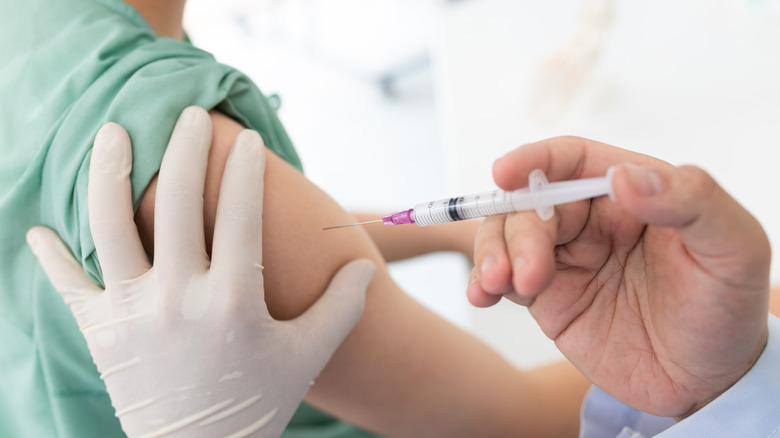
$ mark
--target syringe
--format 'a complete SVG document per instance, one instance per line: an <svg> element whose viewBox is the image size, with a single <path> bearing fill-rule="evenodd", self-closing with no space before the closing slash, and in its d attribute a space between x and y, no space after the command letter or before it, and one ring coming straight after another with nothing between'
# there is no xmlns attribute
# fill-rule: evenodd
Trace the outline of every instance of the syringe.
<svg viewBox="0 0 780 438"><path fill-rule="evenodd" d="M379 220L324 228L326 230L381 222L387 225L398 225L415 223L420 226L425 226L535 209L542 220L549 220L553 215L555 205L563 204L611 194L611 176L608 171L607 176L549 183L542 170L536 169L529 174L529 187L509 192L498 190L416 204L414 208L390 214Z"/></svg>

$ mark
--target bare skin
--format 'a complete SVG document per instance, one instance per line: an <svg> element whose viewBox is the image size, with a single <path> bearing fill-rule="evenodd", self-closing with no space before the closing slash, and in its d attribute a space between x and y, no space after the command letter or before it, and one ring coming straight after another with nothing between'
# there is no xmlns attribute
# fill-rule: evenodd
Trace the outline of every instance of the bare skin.
<svg viewBox="0 0 780 438"><path fill-rule="evenodd" d="M703 170L688 166L677 167L653 158L582 138L560 137L521 147L496 162L493 173L498 185L507 190L517 188L534 168L541 168L556 181L604 175L610 165L615 165L612 182L616 201L603 198L558 207L555 220L543 223L535 215L519 214L487 219L478 239L475 276L468 293L473 303L488 305L504 296L529 307L530 313L556 345L591 381L623 402L650 414L685 418L715 399L746 373L756 361L767 343L770 244L760 224Z"/></svg>
<svg viewBox="0 0 780 438"><path fill-rule="evenodd" d="M588 383L566 363L532 372L518 373L489 350L468 336L436 318L403 295L382 270L369 291L366 312L362 321L336 354L307 398L310 402L358 424L394 436L575 436L577 429L576 413ZM364 230L352 230L349 238L323 237L310 231L311 223L285 224L278 217L292 217L310 201L323 211L328 224L349 222L353 219L277 157L268 161L272 175L267 176L266 222L264 233L267 267L267 294L269 307L276 317L284 319L296 316L315 300L331 275L340 264L355 257L369 257L381 263L379 252ZM206 234L210 235L218 184L227 151L240 126L213 112L215 136L206 194ZM148 0L133 0L160 35L175 37L181 34L180 15L166 8L167 21L146 15L160 13L148 8ZM150 218L153 214L154 186L152 182L138 212L138 222L149 237L153 235ZM300 205L286 205L281 202L290 192L300 196ZM401 258L427 251L423 249L410 254L387 252L389 258ZM299 275L300 266L307 266L306 279ZM779 299L775 298L771 307L777 312ZM153 242L148 236L144 243L151 249ZM452 400L452 392L459 394L458 400ZM464 383L463 375L469 375L468 384Z"/></svg>
<svg viewBox="0 0 780 438"><path fill-rule="evenodd" d="M383 267L369 289L364 316L325 369L307 397L308 401L353 423L393 436L517 436L520 430L530 436L577 436L579 404L589 384L568 364L526 373L519 372L485 345L436 316L400 291ZM365 231L359 228L337 233L325 233L320 230L326 224L349 222L354 219L289 165L269 151L267 162L263 237L267 303L273 316L279 319L289 319L298 315L317 299L334 272L347 261L360 257L370 258L379 266L385 266L381 255ZM226 156L236 136L242 129L236 122L213 111L214 134L206 185L204 215L207 238L212 234L218 193ZM145 245L152 247L155 181L151 183L143 197L136 216ZM316 209L319 213L314 220L303 209ZM292 223L288 218L308 218ZM307 275L299 275L303 266Z"/></svg>
<svg viewBox="0 0 780 438"><path fill-rule="evenodd" d="M571 365L561 364L530 372L519 372L495 352L473 337L441 319L402 292L387 274L382 255L366 231L358 227L336 233L321 231L322 227L356 220L301 174L268 150L265 180L263 234L266 300L272 316L278 319L290 319L302 313L318 298L334 273L345 263L356 258L370 258L380 269L368 291L364 315L352 333L337 351L307 396L307 401L354 424L391 436L455 437L498 436L577 436L579 406L589 384ZM214 130L204 193L204 223L208 247L212 236L220 182L229 150L242 126L217 112L211 111ZM153 180L144 193L136 214L136 220L146 249L153 253L155 186ZM180 32L173 22L181 15L167 9L149 22L171 36ZM143 14L155 0L134 0L130 2ZM306 213L313 210L319 213L314 217ZM392 258L411 255L397 253Z"/></svg>
<svg viewBox="0 0 780 438"><path fill-rule="evenodd" d="M771 291L770 296L770 312L776 316L780 317L780 287L775 286Z"/></svg>
<svg viewBox="0 0 780 438"><path fill-rule="evenodd" d="M135 8L155 31L158 36L182 40L184 35L182 23L184 8L186 0L167 0L163 1L133 0L125 1Z"/></svg>

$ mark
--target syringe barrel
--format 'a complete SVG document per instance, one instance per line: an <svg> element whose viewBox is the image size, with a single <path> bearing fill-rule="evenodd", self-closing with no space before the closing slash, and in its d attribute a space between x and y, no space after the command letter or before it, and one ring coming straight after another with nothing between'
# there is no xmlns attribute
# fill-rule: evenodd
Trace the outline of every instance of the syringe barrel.
<svg viewBox="0 0 780 438"><path fill-rule="evenodd" d="M421 226L425 226L456 221L510 213L534 208L528 188L510 192L496 190L453 198L448 198L430 202L417 204L414 208L413 216L416 223Z"/></svg>
<svg viewBox="0 0 780 438"><path fill-rule="evenodd" d="M538 171L536 175L532 174L530 187L509 192L498 190L417 204L410 215L418 225L425 226L468 219L505 214L527 210L536 210L544 221L552 217L552 206L610 194L610 182L608 177L592 178L558 182L548 184L542 172Z"/></svg>

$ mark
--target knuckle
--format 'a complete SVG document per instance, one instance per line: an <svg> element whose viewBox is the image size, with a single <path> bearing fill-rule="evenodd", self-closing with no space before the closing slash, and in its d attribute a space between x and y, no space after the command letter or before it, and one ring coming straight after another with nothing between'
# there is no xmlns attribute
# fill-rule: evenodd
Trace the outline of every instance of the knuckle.
<svg viewBox="0 0 780 438"><path fill-rule="evenodd" d="M686 166L681 166L679 170L682 170L682 184L684 184L686 189L684 192L687 192L692 199L700 198L709 198L714 192L718 190L720 186L708 172L697 166L688 165Z"/></svg>
<svg viewBox="0 0 780 438"><path fill-rule="evenodd" d="M260 216L260 210L258 206L247 203L237 203L227 207L224 213L226 218L235 221L246 221L244 220L255 218Z"/></svg>
<svg viewBox="0 0 780 438"><path fill-rule="evenodd" d="M257 310L253 306L253 300L263 300L262 294L253 295L252 291L257 291L258 285L262 285L261 273L241 276L229 275L216 275L212 281L212 292L215 296L219 296L219 300L214 303L217 307L217 313L223 320L236 321L244 318L248 315L257 314Z"/></svg>
<svg viewBox="0 0 780 438"><path fill-rule="evenodd" d="M90 230L93 236L93 240L103 242L105 245L110 246L116 242L116 237L121 236L129 229L134 229L134 222L126 218L122 218L120 219L110 219L94 221L90 223Z"/></svg>
<svg viewBox="0 0 780 438"><path fill-rule="evenodd" d="M579 143L584 141L585 140L581 137L572 135L563 135L555 137L555 140L559 141L563 143Z"/></svg>
<svg viewBox="0 0 780 438"><path fill-rule="evenodd" d="M198 190L193 189L192 184L182 183L176 184L167 184L158 186L158 189L156 195L158 205L169 205L173 207L183 207L191 205L197 202L202 202L202 193Z"/></svg>
<svg viewBox="0 0 780 438"><path fill-rule="evenodd" d="M199 131L181 130L182 131L177 131L170 141L168 147L171 148L190 148L194 145L199 145L204 142L202 136Z"/></svg>

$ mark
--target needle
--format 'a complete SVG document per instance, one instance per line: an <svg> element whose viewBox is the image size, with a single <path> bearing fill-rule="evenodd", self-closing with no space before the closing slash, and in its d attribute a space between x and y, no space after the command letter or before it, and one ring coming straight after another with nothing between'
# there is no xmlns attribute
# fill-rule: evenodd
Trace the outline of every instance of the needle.
<svg viewBox="0 0 780 438"><path fill-rule="evenodd" d="M323 228L323 230L328 230L342 228L356 226L369 224L374 223L379 223L384 221L380 218L379 220L375 220L366 222L356 223L351 224L343 225L328 227Z"/></svg>

